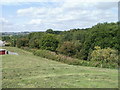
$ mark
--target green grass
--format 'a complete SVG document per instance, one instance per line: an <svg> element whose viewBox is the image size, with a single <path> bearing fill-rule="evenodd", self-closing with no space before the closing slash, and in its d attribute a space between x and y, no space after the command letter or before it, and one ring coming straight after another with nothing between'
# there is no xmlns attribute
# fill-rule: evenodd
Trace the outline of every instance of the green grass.
<svg viewBox="0 0 120 90"><path fill-rule="evenodd" d="M2 58L2 65L3 69L2 76L2 87L5 88L118 88L118 70L113 69L99 68L92 67L78 66L69 65L62 63L50 60L36 56L35 56L31 53L17 48L9 47L3 47L10 51L16 52L20 55L3 55Z"/></svg>

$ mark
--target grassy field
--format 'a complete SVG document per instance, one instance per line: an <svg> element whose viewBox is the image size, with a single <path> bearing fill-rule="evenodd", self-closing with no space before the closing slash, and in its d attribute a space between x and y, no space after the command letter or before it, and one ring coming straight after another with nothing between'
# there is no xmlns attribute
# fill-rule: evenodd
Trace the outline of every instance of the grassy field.
<svg viewBox="0 0 120 90"><path fill-rule="evenodd" d="M2 79L2 87L5 88L118 88L118 70L112 69L99 68L91 67L77 66L69 65L58 62L35 56L31 53L17 48L10 47L6 47L6 49L10 51L16 52L20 55L3 55L2 58L3 73L1 74L3 75Z"/></svg>

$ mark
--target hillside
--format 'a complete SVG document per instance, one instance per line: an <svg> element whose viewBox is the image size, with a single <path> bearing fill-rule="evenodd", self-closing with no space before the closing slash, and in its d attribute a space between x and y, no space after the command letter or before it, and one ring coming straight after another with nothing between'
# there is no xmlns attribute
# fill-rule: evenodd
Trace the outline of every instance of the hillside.
<svg viewBox="0 0 120 90"><path fill-rule="evenodd" d="M50 87L55 88L117 88L118 86L118 71L114 69L97 68L93 67L77 66L69 65L58 62L57 62L43 58L36 56L35 57L32 53L13 47L5 47L6 49L10 51L16 52L20 55L6 55L2 56L3 72L2 77L3 75L3 81L2 87L5 88L52 88Z"/></svg>

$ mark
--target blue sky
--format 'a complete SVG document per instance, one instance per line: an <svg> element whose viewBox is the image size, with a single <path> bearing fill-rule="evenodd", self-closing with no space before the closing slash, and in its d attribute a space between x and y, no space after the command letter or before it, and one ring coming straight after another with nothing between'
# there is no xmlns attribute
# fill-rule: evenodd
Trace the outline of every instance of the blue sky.
<svg viewBox="0 0 120 90"><path fill-rule="evenodd" d="M10 32L37 31L45 31L50 28L51 28L54 30L62 30L62 31L71 29L76 28L87 28L92 26L98 23L107 22L117 22L118 20L118 3L116 2L80 2L72 0L72 2L66 1L62 1L62 0L58 2L55 1L51 2L48 1L44 2L43 1L39 2L16 2L8 3L8 2L1 4L2 8L2 17L0 17L0 23L2 26L2 31L5 32Z"/></svg>

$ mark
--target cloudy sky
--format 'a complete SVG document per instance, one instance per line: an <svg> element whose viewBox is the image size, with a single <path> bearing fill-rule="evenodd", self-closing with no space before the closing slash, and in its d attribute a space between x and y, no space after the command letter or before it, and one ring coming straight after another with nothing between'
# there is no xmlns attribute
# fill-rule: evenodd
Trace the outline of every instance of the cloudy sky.
<svg viewBox="0 0 120 90"><path fill-rule="evenodd" d="M81 2L77 0L67 1L69 0L63 0L55 1L57 0L49 1L51 0L35 2L31 1L25 2L14 2L16 1L12 0L11 1L10 3L9 0L5 0L9 2L3 2L0 4L0 8L2 11L0 15L0 26L2 26L2 31L5 32L11 32L30 31L45 31L50 28L54 30L67 30L75 28L85 28L90 27L98 23L107 22L117 22L118 20L118 2L95 2L95 0L92 2Z"/></svg>

